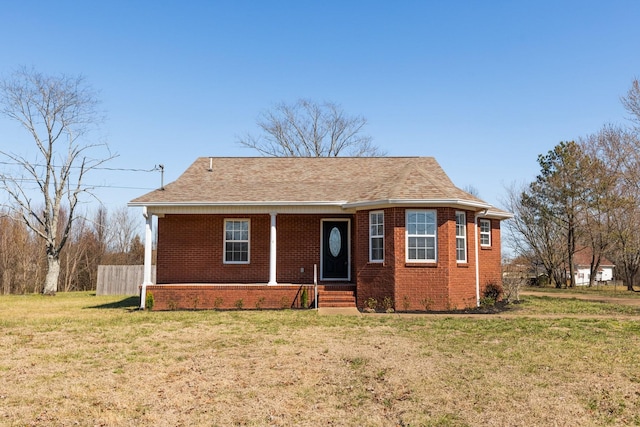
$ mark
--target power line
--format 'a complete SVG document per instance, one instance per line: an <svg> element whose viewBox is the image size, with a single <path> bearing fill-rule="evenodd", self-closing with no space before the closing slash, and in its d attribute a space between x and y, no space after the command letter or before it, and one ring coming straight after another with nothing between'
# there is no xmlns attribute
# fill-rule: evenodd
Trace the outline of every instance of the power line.
<svg viewBox="0 0 640 427"><path fill-rule="evenodd" d="M85 188L105 188L122 189L145 190L154 190L158 188L144 187L139 187L123 186L100 184L87 184L82 186ZM25 183L37 183L40 181L30 178L14 178L6 181Z"/></svg>
<svg viewBox="0 0 640 427"><path fill-rule="evenodd" d="M144 173L152 172L156 172L161 170L160 166L155 166L151 169L127 168L101 167L94 167L90 169L95 170L121 171L129 172L146 172ZM0 164L9 165L23 165L19 162L14 162L0 161ZM48 167L44 164L35 163L31 164L32 166L39 167ZM82 167L78 166L71 166L71 168L75 168L78 169ZM54 165L50 165L55 168L56 168L61 166Z"/></svg>

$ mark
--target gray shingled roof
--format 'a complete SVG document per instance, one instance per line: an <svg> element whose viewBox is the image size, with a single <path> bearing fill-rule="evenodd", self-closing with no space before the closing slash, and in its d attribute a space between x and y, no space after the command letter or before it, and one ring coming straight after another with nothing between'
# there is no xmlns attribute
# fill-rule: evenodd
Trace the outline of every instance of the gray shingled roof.
<svg viewBox="0 0 640 427"><path fill-rule="evenodd" d="M486 202L456 187L433 157L386 157L278 158L272 157L218 158L200 157L177 180L165 186L164 190L156 190L130 201L130 206L160 205L255 204L298 203L302 205L317 203L356 205L385 201L430 201L456 201L480 208L489 206Z"/></svg>

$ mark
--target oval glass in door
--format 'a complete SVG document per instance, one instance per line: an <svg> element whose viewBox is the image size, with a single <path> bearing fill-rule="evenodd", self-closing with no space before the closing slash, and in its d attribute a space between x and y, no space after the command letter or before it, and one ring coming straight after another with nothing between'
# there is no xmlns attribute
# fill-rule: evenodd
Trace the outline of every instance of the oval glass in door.
<svg viewBox="0 0 640 427"><path fill-rule="evenodd" d="M330 232L329 239L329 249L332 256L338 257L340 253L342 245L342 239L340 231L337 227L333 227Z"/></svg>

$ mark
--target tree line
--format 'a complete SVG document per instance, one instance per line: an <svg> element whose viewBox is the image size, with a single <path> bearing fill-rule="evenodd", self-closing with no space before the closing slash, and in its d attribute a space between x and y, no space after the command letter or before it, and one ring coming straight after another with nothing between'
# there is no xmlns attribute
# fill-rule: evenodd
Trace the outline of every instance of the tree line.
<svg viewBox="0 0 640 427"><path fill-rule="evenodd" d="M506 223L506 238L518 259L535 271L542 271L556 287L575 286L575 257L581 250L590 255L590 285L593 285L597 272L605 259L614 263L617 277L623 280L630 291L640 281L640 234L637 229L640 222L640 84L637 78L621 101L630 116L629 121L622 125L606 124L596 133L571 141L563 141L546 153L538 156L540 172L532 183L511 186L507 191L506 208L514 214L514 218Z"/></svg>
<svg viewBox="0 0 640 427"><path fill-rule="evenodd" d="M98 265L104 264L119 265L134 265L143 263L144 245L138 233L140 222L126 207L109 212L104 207L100 207L91 215L81 215L76 218L66 243L60 254L60 270L58 290L66 292L92 290L96 289ZM0 211L0 294L13 294L41 293L47 271L46 247L42 243L42 239L21 221L17 220L7 211ZM60 224L57 230L64 230L64 224Z"/></svg>

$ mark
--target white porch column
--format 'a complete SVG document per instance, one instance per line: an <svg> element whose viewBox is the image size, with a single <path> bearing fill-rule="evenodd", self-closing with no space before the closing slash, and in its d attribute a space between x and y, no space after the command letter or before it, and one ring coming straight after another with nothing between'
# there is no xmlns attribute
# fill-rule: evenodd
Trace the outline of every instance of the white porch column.
<svg viewBox="0 0 640 427"><path fill-rule="evenodd" d="M276 258L277 252L276 248L277 244L276 231L276 219L277 213L271 211L270 215L271 219L270 234L270 253L269 276L269 280L268 285L277 285L276 276Z"/></svg>
<svg viewBox="0 0 640 427"><path fill-rule="evenodd" d="M153 284L152 281L152 215L148 213L146 205L143 209L143 215L145 218L145 243L144 260L143 281L141 291L140 309L144 309L146 300L146 286Z"/></svg>

